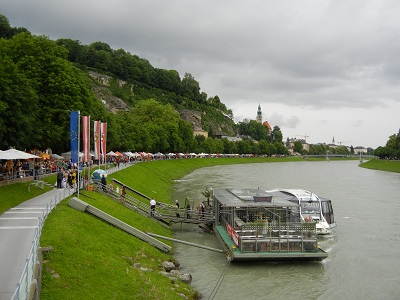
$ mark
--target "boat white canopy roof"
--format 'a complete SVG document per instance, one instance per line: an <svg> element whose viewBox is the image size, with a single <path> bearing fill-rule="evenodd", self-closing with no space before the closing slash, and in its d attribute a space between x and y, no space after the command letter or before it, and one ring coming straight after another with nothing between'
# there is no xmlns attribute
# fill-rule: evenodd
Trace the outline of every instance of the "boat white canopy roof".
<svg viewBox="0 0 400 300"><path fill-rule="evenodd" d="M215 199L218 201L225 207L287 207L298 207L298 204L291 202L287 200L287 196L279 191L266 191L262 189L214 189L213 191Z"/></svg>

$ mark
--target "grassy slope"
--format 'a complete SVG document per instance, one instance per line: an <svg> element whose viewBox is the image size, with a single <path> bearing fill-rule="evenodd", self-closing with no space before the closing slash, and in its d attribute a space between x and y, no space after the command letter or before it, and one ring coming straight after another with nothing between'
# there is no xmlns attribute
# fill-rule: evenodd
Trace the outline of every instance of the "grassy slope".
<svg viewBox="0 0 400 300"><path fill-rule="evenodd" d="M30 186L30 191L28 191L28 185L34 181L23 183L17 183L1 187L0 188L1 201L0 202L0 215L6 211L11 208L16 206L25 201L35 197L48 191L52 189L45 185L43 189L33 185Z"/></svg>
<svg viewBox="0 0 400 300"><path fill-rule="evenodd" d="M52 246L53 250L46 254L42 282L41 299L181 299L179 293L185 294L190 299L195 298L196 293L187 285L180 282L174 282L158 273L161 269L161 262L173 256L161 252L133 237L86 214L76 211L67 205L68 201L64 199L46 220L41 239L41 246ZM288 159L270 159L229 158L225 159L199 159L173 160L139 163L129 168L110 175L108 180L115 178L147 195L156 195L157 200L170 203L174 180L180 178L198 168L222 164L245 163L252 163L272 161L284 161ZM95 192L88 192L84 191L80 199L104 211L141 230L171 237L171 232L149 219L131 211L106 197ZM132 266L136 263L140 263L142 267L152 270L147 272Z"/></svg>
<svg viewBox="0 0 400 300"><path fill-rule="evenodd" d="M174 283L169 279L158 274L161 262L172 257L109 225L104 223L89 215L76 211L68 206L68 200L65 200L53 211L46 221L41 238L41 246L52 246L53 250L46 254L42 282L42 299L180 299L179 292L190 298L195 298L196 293L189 286L179 282ZM119 180L149 196L154 196L160 201L166 202L171 201L174 180L180 178L198 168L224 164L293 161L302 161L297 158L280 159L228 158L226 159L201 159L173 160L142 163L109 176ZM170 236L171 232L150 220L133 212L104 196L94 192L84 192L79 198L144 231ZM26 184L17 184L0 188L1 193L6 199L1 202L3 211L43 192L37 188L28 193ZM387 165L400 166L399 162L374 161ZM153 271L146 271L132 266L139 262L141 266ZM54 182L55 178L50 177L45 181ZM361 166L370 165L373 161L368 161Z"/></svg>
<svg viewBox="0 0 400 300"><path fill-rule="evenodd" d="M387 160L383 160L373 159L360 164L360 168L361 167L369 169L372 169L385 171L394 172L400 173L400 161Z"/></svg>

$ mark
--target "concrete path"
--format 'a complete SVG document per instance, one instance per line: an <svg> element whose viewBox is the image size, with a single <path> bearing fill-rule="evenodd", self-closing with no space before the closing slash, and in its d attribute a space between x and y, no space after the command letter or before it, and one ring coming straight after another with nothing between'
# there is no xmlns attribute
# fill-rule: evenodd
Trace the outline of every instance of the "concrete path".
<svg viewBox="0 0 400 300"><path fill-rule="evenodd" d="M75 190L67 188L62 189L54 189L41 195L26 201L0 215L0 300L9 300L13 297L21 278L34 241L36 229L40 226L41 219L48 211L54 208L54 202L57 201L57 203L73 194ZM121 164L117 167L111 168L106 170L107 174L111 174L132 166L136 162L132 162L127 164ZM0 201L2 200L0 195Z"/></svg>
<svg viewBox="0 0 400 300"><path fill-rule="evenodd" d="M41 219L46 215L46 211L51 210L54 206L55 201L60 201L73 194L74 190L70 189L55 189L41 195L26 201L0 215L0 300L10 300L17 288L17 285L21 278L34 241L36 229L39 227Z"/></svg>

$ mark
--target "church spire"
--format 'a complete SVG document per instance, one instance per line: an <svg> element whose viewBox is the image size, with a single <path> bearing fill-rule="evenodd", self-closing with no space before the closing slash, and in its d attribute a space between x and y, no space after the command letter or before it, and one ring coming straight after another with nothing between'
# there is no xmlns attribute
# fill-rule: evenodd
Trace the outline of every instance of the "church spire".
<svg viewBox="0 0 400 300"><path fill-rule="evenodd" d="M256 121L260 123L262 123L262 113L260 103L258 107Z"/></svg>

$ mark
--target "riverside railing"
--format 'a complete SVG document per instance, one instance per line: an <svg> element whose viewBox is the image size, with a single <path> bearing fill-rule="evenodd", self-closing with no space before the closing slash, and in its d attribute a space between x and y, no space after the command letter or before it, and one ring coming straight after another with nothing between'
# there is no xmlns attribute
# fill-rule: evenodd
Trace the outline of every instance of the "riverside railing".
<svg viewBox="0 0 400 300"><path fill-rule="evenodd" d="M40 238L43 226L45 220L52 210L52 209L56 207L58 203L69 196L74 193L74 189L65 189L61 191L47 204L42 213L42 216L38 220L38 225L35 231L34 237L32 241L32 245L28 256L21 276L11 300L23 300L27 299L31 289L37 289L40 278L37 278L39 267L38 255L40 246Z"/></svg>

